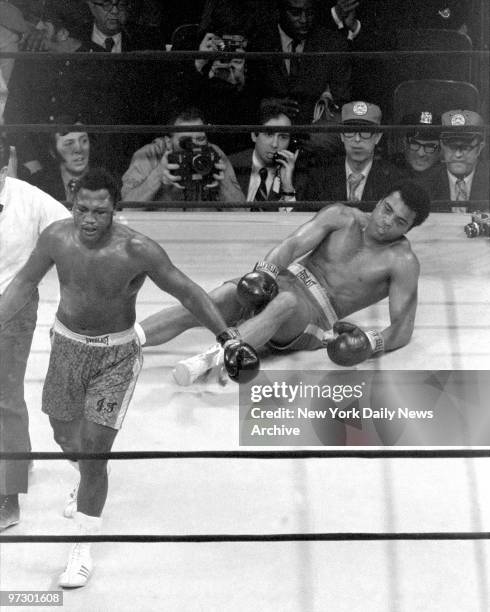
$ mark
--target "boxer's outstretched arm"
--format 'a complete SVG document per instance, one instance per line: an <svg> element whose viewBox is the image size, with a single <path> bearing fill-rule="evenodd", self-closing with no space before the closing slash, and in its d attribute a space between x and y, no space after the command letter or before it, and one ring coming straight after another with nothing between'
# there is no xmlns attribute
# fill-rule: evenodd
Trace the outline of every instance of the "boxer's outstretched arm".
<svg viewBox="0 0 490 612"><path fill-rule="evenodd" d="M386 351L395 349L405 345L409 342L413 332L417 303L417 291L420 265L415 255L410 251L405 253L396 260L390 281L389 296L390 325L382 331L384 342L384 347Z"/></svg>
<svg viewBox="0 0 490 612"><path fill-rule="evenodd" d="M159 288L173 296L204 326L208 328L216 335L222 332L227 326L219 310L211 299L203 289L172 264L171 260L163 249L153 241L148 238L136 241L135 249L144 262L144 268L147 274Z"/></svg>
<svg viewBox="0 0 490 612"><path fill-rule="evenodd" d="M326 237L330 233L344 226L352 217L352 213L344 206L339 204L328 207L321 210L312 218L287 237L278 245L268 252L264 259L280 267L285 268L295 260L316 248Z"/></svg>
<svg viewBox="0 0 490 612"><path fill-rule="evenodd" d="M52 225L42 232L33 251L28 260L11 282L3 294L0 298L0 329L25 305L41 280L54 263L50 255L50 237Z"/></svg>

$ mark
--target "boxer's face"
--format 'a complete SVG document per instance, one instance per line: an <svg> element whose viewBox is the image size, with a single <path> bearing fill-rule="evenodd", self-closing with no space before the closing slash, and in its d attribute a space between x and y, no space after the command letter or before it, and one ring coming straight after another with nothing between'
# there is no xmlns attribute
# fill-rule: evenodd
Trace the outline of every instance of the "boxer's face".
<svg viewBox="0 0 490 612"><path fill-rule="evenodd" d="M403 236L412 226L417 214L407 206L403 201L398 191L390 194L378 202L370 218L368 225L370 235L380 242L392 242Z"/></svg>
<svg viewBox="0 0 490 612"><path fill-rule="evenodd" d="M72 132L65 134L56 134L56 151L60 159L61 166L65 168L69 173L75 176L81 176L87 169L89 161L90 146L89 137L86 132Z"/></svg>
<svg viewBox="0 0 490 612"><path fill-rule="evenodd" d="M438 140L427 140L414 137L408 137L405 142L405 159L414 171L418 172L422 172L433 166L440 158L440 148Z"/></svg>
<svg viewBox="0 0 490 612"><path fill-rule="evenodd" d="M484 146L484 142L478 137L476 137L470 141L466 139L460 139L456 138L448 140L441 141L441 145L443 161L447 164L447 168L454 176L465 176L471 173L477 164L478 158Z"/></svg>
<svg viewBox="0 0 490 612"><path fill-rule="evenodd" d="M77 193L75 197L72 212L73 212L74 224L78 232L78 236L83 243L94 245L101 241L109 231L112 224L114 209L112 200L109 192L106 188L95 190L90 190L82 187Z"/></svg>
<svg viewBox="0 0 490 612"><path fill-rule="evenodd" d="M266 132L252 133L251 137L255 145L255 152L259 160L263 165L268 166L273 165L273 158L274 154L283 149L287 149L290 142L290 133L278 131L276 132ZM266 126L276 126L279 128L287 126L291 126L291 120L285 115L281 113L278 117L272 118L263 124Z"/></svg>

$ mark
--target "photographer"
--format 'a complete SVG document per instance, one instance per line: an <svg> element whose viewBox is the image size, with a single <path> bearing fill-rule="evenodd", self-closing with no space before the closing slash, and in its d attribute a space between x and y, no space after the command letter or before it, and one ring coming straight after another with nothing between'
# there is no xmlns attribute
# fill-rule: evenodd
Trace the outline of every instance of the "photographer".
<svg viewBox="0 0 490 612"><path fill-rule="evenodd" d="M244 201L245 197L237 181L233 168L228 159L221 149L208 141L205 132L174 132L157 139L135 152L128 169L123 176L122 201L141 201L150 202L155 200L212 201L231 202ZM169 124L177 126L186 125L205 125L202 113L197 109L192 107L178 112L170 119Z"/></svg>
<svg viewBox="0 0 490 612"><path fill-rule="evenodd" d="M178 107L195 106L200 109L211 124L221 124L236 125L253 123L253 117L261 97L256 87L253 88L247 76L247 64L245 58L247 39L236 30L231 28L227 30L219 30L220 34L208 32L202 38L198 50L219 53L236 52L242 55L233 58L201 59L194 59L180 62L181 70L177 79L173 79L171 87L173 96L172 101L177 100ZM213 141L228 153L240 151L249 145L249 135L245 132L238 132L231 134L213 134ZM169 107L169 92L167 87L162 89L159 109Z"/></svg>

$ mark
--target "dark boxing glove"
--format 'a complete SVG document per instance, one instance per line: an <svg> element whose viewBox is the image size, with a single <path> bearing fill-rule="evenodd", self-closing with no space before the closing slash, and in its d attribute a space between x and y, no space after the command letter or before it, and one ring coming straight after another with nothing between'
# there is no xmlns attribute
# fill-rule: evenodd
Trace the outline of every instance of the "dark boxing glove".
<svg viewBox="0 0 490 612"><path fill-rule="evenodd" d="M237 299L242 306L255 312L262 310L278 293L278 288L276 280L280 270L276 265L268 262L258 262L255 266L253 272L247 274L241 278L237 286Z"/></svg>
<svg viewBox="0 0 490 612"><path fill-rule="evenodd" d="M215 338L224 347L224 365L231 380L238 383L247 383L253 379L257 374L260 368L260 361L255 349L241 339L238 329L234 328L228 328Z"/></svg>
<svg viewBox="0 0 490 612"><path fill-rule="evenodd" d="M349 367L360 363L367 359L374 354L384 350L384 343L382 334L375 330L369 330L365 332L354 324L347 322L338 321L334 324L333 329L334 333L338 334L334 339L327 341L326 346L329 358L335 363L342 366Z"/></svg>

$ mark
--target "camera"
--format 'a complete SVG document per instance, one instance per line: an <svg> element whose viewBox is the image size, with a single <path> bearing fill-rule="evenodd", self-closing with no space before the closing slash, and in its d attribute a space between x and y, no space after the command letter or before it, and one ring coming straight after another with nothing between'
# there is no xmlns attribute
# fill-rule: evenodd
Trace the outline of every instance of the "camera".
<svg viewBox="0 0 490 612"><path fill-rule="evenodd" d="M479 236L483 236L490 237L490 214L483 212L479 211L475 211L471 216L471 222L464 226L464 230L468 238L473 238Z"/></svg>
<svg viewBox="0 0 490 612"><path fill-rule="evenodd" d="M171 153L168 156L168 162L179 165L178 173L181 177L180 182L185 188L189 188L195 182L199 181L203 186L214 182L215 164L220 161L220 157L214 149L208 145L199 146L195 146L191 138L183 138L178 142L182 151Z"/></svg>
<svg viewBox="0 0 490 612"><path fill-rule="evenodd" d="M247 44L247 40L244 36L240 35L225 34L216 40L216 45L220 51L229 52L234 52L238 50L242 50L246 48Z"/></svg>

